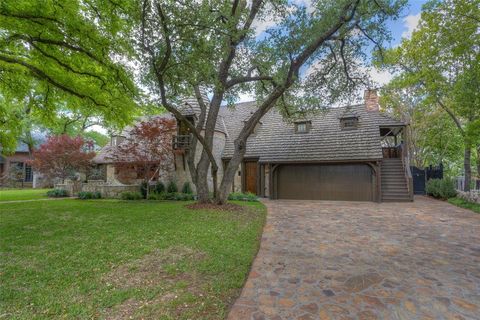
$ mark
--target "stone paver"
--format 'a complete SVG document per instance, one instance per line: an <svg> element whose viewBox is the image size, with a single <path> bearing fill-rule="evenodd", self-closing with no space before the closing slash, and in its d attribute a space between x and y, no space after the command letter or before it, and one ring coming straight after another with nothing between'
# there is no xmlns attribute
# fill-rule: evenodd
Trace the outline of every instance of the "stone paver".
<svg viewBox="0 0 480 320"><path fill-rule="evenodd" d="M269 212L262 239L261 247L240 297L231 309L228 319L322 319L480 319L480 215L442 202L418 196L414 203L384 203L313 201L265 201Z"/></svg>

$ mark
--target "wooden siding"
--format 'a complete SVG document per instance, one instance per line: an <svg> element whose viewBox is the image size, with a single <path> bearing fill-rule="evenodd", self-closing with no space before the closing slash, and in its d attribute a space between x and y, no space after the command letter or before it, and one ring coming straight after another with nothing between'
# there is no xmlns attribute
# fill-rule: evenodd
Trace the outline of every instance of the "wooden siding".
<svg viewBox="0 0 480 320"><path fill-rule="evenodd" d="M366 164L291 164L287 165L280 165L276 170L276 175L274 184L276 188L274 196L279 199L345 200L348 201L371 201L375 200L374 193L374 176L371 167Z"/></svg>

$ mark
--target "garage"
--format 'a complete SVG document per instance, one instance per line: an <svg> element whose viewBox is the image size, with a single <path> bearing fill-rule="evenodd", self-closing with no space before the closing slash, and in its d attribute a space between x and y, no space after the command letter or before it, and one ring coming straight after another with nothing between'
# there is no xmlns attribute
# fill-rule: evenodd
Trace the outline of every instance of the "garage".
<svg viewBox="0 0 480 320"><path fill-rule="evenodd" d="M321 200L369 201L373 201L374 197L373 186L374 188L372 168L366 164L286 164L277 166L274 175L275 198L280 199Z"/></svg>

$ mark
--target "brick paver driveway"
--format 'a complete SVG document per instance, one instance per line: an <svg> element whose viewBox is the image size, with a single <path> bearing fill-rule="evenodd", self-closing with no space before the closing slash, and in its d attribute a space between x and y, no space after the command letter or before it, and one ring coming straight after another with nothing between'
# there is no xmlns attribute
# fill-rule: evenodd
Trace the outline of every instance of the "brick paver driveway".
<svg viewBox="0 0 480 320"><path fill-rule="evenodd" d="M260 250L241 296L232 308L228 319L480 319L480 215L442 202L420 197L413 203L371 203L315 201L266 201L269 212Z"/></svg>

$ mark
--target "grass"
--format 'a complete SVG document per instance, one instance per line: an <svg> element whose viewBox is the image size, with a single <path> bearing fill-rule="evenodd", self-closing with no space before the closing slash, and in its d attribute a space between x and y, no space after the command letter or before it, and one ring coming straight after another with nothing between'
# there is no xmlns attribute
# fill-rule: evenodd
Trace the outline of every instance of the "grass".
<svg viewBox="0 0 480 320"><path fill-rule="evenodd" d="M469 202L463 199L459 198L452 198L448 199L448 202L459 207L465 208L473 211L477 213L480 213L480 204Z"/></svg>
<svg viewBox="0 0 480 320"><path fill-rule="evenodd" d="M13 319L76 319L99 318L190 319L223 319L230 305L239 294L258 248L266 210L262 203L242 203L247 209L241 212L227 212L212 210L192 210L185 207L186 202L162 202L102 200L85 201L66 199L59 201L46 201L4 204L0 206L0 308L3 317Z"/></svg>
<svg viewBox="0 0 480 320"><path fill-rule="evenodd" d="M46 192L51 189L0 189L0 202L7 201L29 200L33 200L38 199L47 198Z"/></svg>

